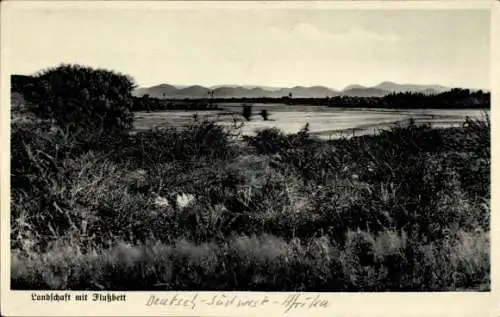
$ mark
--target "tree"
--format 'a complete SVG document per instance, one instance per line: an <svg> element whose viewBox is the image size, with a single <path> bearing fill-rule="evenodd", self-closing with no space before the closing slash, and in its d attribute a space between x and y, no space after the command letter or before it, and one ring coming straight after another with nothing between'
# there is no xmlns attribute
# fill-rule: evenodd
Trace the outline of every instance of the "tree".
<svg viewBox="0 0 500 317"><path fill-rule="evenodd" d="M214 90L210 90L208 91L209 101L209 108L212 108L213 106L213 100L214 94Z"/></svg>
<svg viewBox="0 0 500 317"><path fill-rule="evenodd" d="M151 110L151 102L150 95L148 94L144 94L142 98L142 109L140 110L144 110L144 109L148 112L152 111Z"/></svg>
<svg viewBox="0 0 500 317"><path fill-rule="evenodd" d="M55 124L70 130L91 130L104 132L121 131L131 128L133 122L132 103L132 92L135 87L132 77L107 70L75 65L63 65L42 71L34 77L37 83L29 95L32 102L37 105L35 111L41 118L52 119Z"/></svg>
<svg viewBox="0 0 500 317"><path fill-rule="evenodd" d="M248 121L252 120L251 119L252 113L252 106L250 105L243 105L243 112L242 114L244 118Z"/></svg>
<svg viewBox="0 0 500 317"><path fill-rule="evenodd" d="M264 110L261 110L260 114L262 117L264 121L267 121L268 119L268 115L269 117L268 111L266 109L262 109Z"/></svg>

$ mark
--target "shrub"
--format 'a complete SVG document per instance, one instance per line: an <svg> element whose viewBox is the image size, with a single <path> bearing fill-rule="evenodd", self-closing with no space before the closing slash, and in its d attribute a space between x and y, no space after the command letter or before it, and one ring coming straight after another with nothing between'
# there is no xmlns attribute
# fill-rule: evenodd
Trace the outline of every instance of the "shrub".
<svg viewBox="0 0 500 317"><path fill-rule="evenodd" d="M235 154L233 150L231 132L213 122L207 121L195 122L182 129L171 128L159 130L152 130L139 133L136 135L115 140L115 144L110 144L105 140L100 146L101 150L105 152L109 152L109 145L116 147L117 151L113 154L114 159L120 162L130 162L142 167L147 167L153 164L169 162L174 160L188 162L205 157L212 158L230 158Z"/></svg>
<svg viewBox="0 0 500 317"><path fill-rule="evenodd" d="M251 119L252 113L252 106L250 105L244 105L242 114L244 118L248 121L252 120Z"/></svg>
<svg viewBox="0 0 500 317"><path fill-rule="evenodd" d="M251 146L255 147L258 153L265 154L283 153L291 149L301 149L308 146L313 146L321 143L320 141L311 137L309 133L309 124L306 124L301 130L296 133L290 134L286 134L279 129L274 127L258 130L255 136L246 138Z"/></svg>
<svg viewBox="0 0 500 317"><path fill-rule="evenodd" d="M265 122L266 120L267 122L269 115L269 114L267 110L265 109L263 109L260 113L260 114Z"/></svg>
<svg viewBox="0 0 500 317"><path fill-rule="evenodd" d="M60 65L60 66L42 71L34 77L36 84L33 88L23 92L26 99L37 105L35 111L40 118L51 119L59 126L73 130L84 130L89 134L89 129L99 131L119 131L131 128L133 120L131 94L134 87L133 79L125 75L102 69L95 69L78 65Z"/></svg>
<svg viewBox="0 0 500 317"><path fill-rule="evenodd" d="M248 138L249 144L255 147L258 153L271 153L269 154L277 153L282 150L290 147L289 141L286 135L282 131L277 128L268 128L257 131L256 136Z"/></svg>
<svg viewBox="0 0 500 317"><path fill-rule="evenodd" d="M464 124L464 134L466 135L465 142L465 148L470 151L476 153L482 157L490 157L491 130L491 125L489 115L486 113L482 119L472 119L468 116Z"/></svg>
<svg viewBox="0 0 500 317"><path fill-rule="evenodd" d="M12 134L12 282L14 288L128 289L163 289L309 291L373 291L485 289L489 288L489 157L486 151L473 152L474 147L489 146L478 136L486 131L480 124L457 129L435 130L410 124L382 134L328 142L315 139L309 135L307 127L298 133L287 135L276 129L264 129L248 139L253 148L234 141L229 131L212 122L196 122L184 128L149 131L132 136L100 136L96 142L75 141L67 130L35 121L14 123ZM174 203L179 195L192 197L191 203L181 206ZM426 146L428 140L439 140L438 147Z"/></svg>

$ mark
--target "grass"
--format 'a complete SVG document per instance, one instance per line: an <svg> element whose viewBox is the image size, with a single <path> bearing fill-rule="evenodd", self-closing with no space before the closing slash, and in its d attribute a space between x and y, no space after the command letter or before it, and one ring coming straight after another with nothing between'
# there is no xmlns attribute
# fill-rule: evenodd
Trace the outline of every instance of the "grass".
<svg viewBox="0 0 500 317"><path fill-rule="evenodd" d="M286 134L274 129L263 130L252 137L239 138L231 131L209 122L196 122L183 129L152 130L132 136L116 135L91 138L71 135L63 130L25 118L12 121L11 285L13 289L138 290L372 291L417 291L490 290L490 125L488 120L467 120L461 128L436 129L411 123L374 135L327 141L314 138L306 129L294 134Z"/></svg>

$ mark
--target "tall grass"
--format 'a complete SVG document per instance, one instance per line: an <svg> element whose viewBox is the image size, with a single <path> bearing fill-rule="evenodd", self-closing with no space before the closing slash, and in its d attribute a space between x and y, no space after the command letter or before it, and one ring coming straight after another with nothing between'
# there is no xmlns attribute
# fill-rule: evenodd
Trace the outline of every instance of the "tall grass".
<svg viewBox="0 0 500 317"><path fill-rule="evenodd" d="M18 121L12 125L12 187L11 282L14 289L125 289L312 291L400 291L489 290L490 153L489 122L468 119L462 128L438 129L411 124L374 135L331 141L321 141L310 136L306 128L289 136L277 130L264 130L245 140L233 138L231 132L210 122L196 122L184 129L172 129L127 135L100 136L95 139L73 138L62 129Z"/></svg>

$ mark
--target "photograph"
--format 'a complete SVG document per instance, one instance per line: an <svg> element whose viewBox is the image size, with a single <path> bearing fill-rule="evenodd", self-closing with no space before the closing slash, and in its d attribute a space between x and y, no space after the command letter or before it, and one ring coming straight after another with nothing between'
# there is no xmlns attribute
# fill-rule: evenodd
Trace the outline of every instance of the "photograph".
<svg viewBox="0 0 500 317"><path fill-rule="evenodd" d="M261 4L244 9L222 3L202 6L152 4L141 6L114 5L89 8L69 3L54 8L11 4L8 14L2 15L3 61L8 64L10 87L10 176L8 192L10 211L10 291L149 291L147 298L158 304L155 292L223 292L230 299L231 292L287 292L291 294L351 292L490 292L491 160L491 12L488 8L417 9L347 8Z"/></svg>

